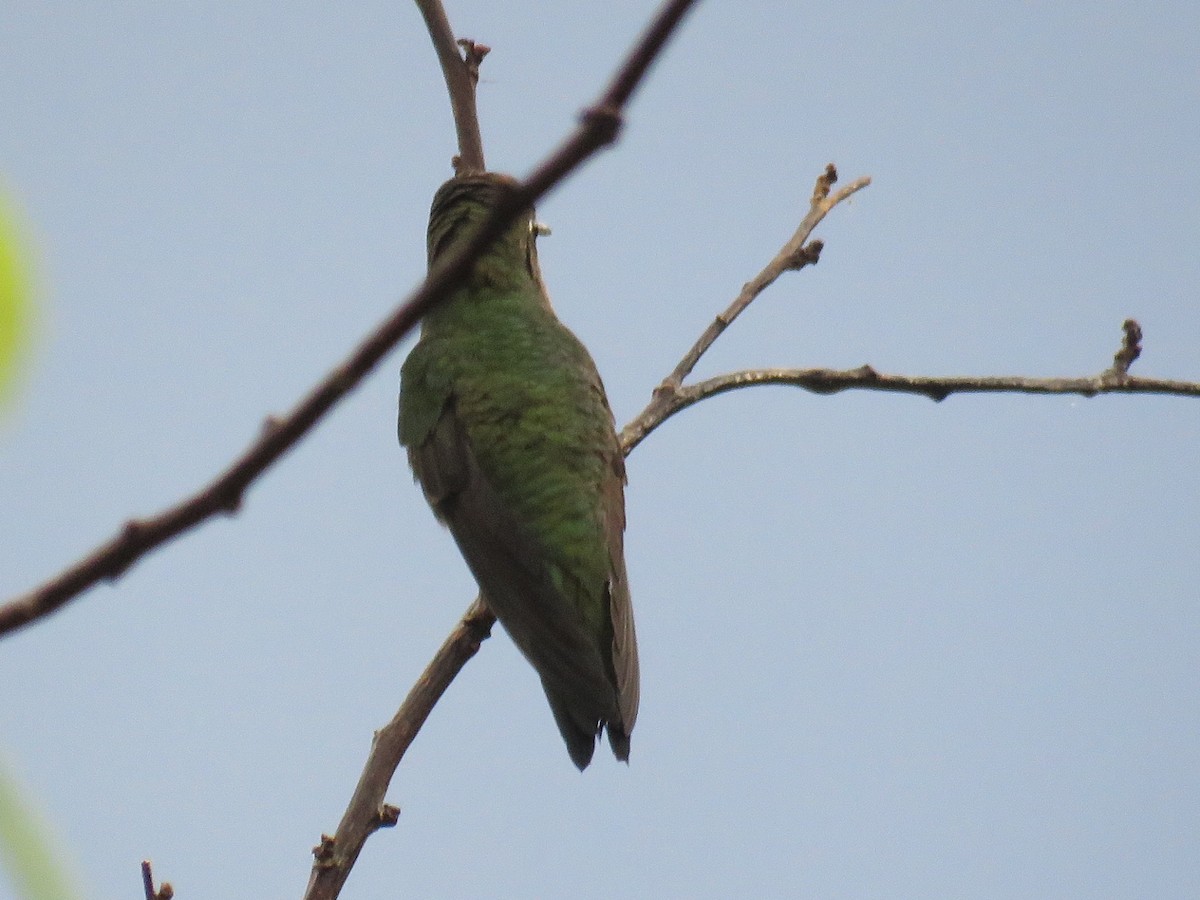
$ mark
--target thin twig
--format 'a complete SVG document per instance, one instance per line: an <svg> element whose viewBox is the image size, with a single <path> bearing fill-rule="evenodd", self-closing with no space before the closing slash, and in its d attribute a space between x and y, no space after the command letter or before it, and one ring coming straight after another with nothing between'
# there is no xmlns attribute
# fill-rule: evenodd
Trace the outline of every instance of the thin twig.
<svg viewBox="0 0 1200 900"><path fill-rule="evenodd" d="M409 299L362 341L347 359L323 379L283 418L269 418L261 435L222 474L194 494L153 517L128 522L116 536L39 587L0 606L0 635L6 634L56 610L98 582L115 579L149 551L219 513L236 512L247 487L305 435L337 402L347 395L414 326L433 304L450 294L462 282L476 259L493 243L522 210L526 210L590 156L615 141L621 125L623 107L673 29L696 0L672 0L663 7L625 61L599 102L584 112L576 129L524 182L517 185L495 207L471 239L435 267Z"/></svg>
<svg viewBox="0 0 1200 900"><path fill-rule="evenodd" d="M813 230L833 208L871 183L870 177L861 177L831 195L830 189L837 179L836 167L830 163L816 181L808 212L792 236L765 267L747 283L726 310L719 314L671 372L656 389L649 405L621 431L622 442L630 449L639 443L665 418L664 411L670 408L684 381L714 342L751 303L785 271L796 270L817 263L823 244L819 241L806 243Z"/></svg>
<svg viewBox="0 0 1200 900"><path fill-rule="evenodd" d="M463 49L466 55L464 59L440 0L414 0L422 15L439 60L447 87L456 129L459 152L455 159L455 169L458 174L482 172L486 169L481 135L477 114L475 89L478 77L478 66L488 48L468 41Z"/></svg>
<svg viewBox="0 0 1200 900"><path fill-rule="evenodd" d="M174 896L174 890L170 882L163 882L159 889L155 890L151 860L142 860L141 869L145 900L171 900Z"/></svg>
<svg viewBox="0 0 1200 900"><path fill-rule="evenodd" d="M1127 376L1130 366L1140 355L1142 350L1141 343L1143 335L1140 324L1132 318L1124 320L1123 327L1123 338L1121 346L1114 356L1113 365L1108 371L1113 376L1117 378L1123 378Z"/></svg>
<svg viewBox="0 0 1200 900"><path fill-rule="evenodd" d="M1106 370L1097 376L1073 379L1040 379L1016 377L965 377L935 378L881 374L869 366L843 371L824 369L767 369L736 372L686 386L680 384L728 325L783 272L813 264L820 251L819 242L805 243L812 230L833 207L871 182L863 177L831 195L837 172L831 164L817 180L809 212L791 239L761 273L749 282L728 309L711 325L659 387L647 408L620 432L623 453L627 456L646 436L673 415L706 398L737 389L762 384L785 384L824 394L857 388L919 394L938 400L957 392L1073 393L1091 396L1100 393L1161 393L1200 396L1200 384L1128 376L1127 371ZM415 687L388 725L380 730L350 804L334 837L324 836L315 851L316 860L306 900L334 897L366 840L382 823L395 823L384 798L394 772L433 705L476 651L496 619L477 598L423 673ZM1140 348L1141 329L1130 319L1124 325L1125 337L1116 362ZM330 890L313 890L327 886L337 885Z"/></svg>
<svg viewBox="0 0 1200 900"><path fill-rule="evenodd" d="M663 420L707 398L741 388L769 384L793 386L820 394L830 394L855 389L922 395L938 402L955 393L1003 393L1095 396L1101 394L1154 394L1200 397L1200 383L1132 376L1116 377L1108 370L1098 375L1066 378L1034 378L1018 376L961 376L931 377L881 373L868 365L848 370L814 369L762 369L733 372L683 387L672 398Z"/></svg>
<svg viewBox="0 0 1200 900"><path fill-rule="evenodd" d="M677 388L691 373L701 357L730 324L768 287L784 272L798 270L808 265L816 264L823 246L821 242L807 243L809 236L830 210L871 183L870 177L861 177L830 196L830 189L837 179L837 168L831 162L818 178L810 203L810 209L790 239L760 273L744 285L740 293L725 311L719 314L663 383Z"/></svg>

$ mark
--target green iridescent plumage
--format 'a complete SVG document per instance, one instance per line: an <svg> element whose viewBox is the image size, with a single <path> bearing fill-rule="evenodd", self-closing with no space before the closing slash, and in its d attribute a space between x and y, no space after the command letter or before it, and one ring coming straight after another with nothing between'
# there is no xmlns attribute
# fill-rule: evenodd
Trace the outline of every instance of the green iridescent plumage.
<svg viewBox="0 0 1200 900"><path fill-rule="evenodd" d="M438 518L449 527L489 606L538 673L573 762L582 770L590 761L599 731L606 730L616 757L626 761L638 704L637 649L623 554L625 468L604 388L589 353L552 311L537 264L533 210L522 215L475 266L465 286L425 317L421 335L402 368L399 433L415 474ZM467 239L512 182L506 176L486 174L454 178L438 191L432 205L428 234L429 264Z"/></svg>

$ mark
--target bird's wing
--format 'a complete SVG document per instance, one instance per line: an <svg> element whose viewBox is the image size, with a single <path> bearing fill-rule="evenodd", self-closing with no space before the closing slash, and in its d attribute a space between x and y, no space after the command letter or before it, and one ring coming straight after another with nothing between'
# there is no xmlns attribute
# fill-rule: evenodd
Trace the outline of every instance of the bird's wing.
<svg viewBox="0 0 1200 900"><path fill-rule="evenodd" d="M424 441L408 446L411 464L440 518L447 524L490 606L518 646L538 671L548 691L567 703L575 719L588 722L593 742L599 721L614 718L613 693L605 665L574 604L565 597L549 571L544 551L505 505L480 468L465 427L457 414L452 393Z"/></svg>
<svg viewBox="0 0 1200 900"><path fill-rule="evenodd" d="M633 612L623 550L623 538L625 526L625 510L624 495L625 475L624 460L619 445L614 438L611 461L612 475L605 480L601 500L610 558L610 577L608 587L609 610L613 629L612 666L616 681L621 726L624 733L627 756L628 739L636 720L639 702L639 664ZM610 726L610 741L615 737ZM614 741L614 750L618 749Z"/></svg>

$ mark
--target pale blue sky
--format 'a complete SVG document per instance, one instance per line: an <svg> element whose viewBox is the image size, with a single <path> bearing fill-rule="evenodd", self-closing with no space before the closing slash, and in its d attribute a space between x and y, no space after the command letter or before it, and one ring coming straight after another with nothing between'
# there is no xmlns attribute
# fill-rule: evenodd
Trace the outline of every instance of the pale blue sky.
<svg viewBox="0 0 1200 900"><path fill-rule="evenodd" d="M1194 897L1200 894L1200 467L1200 405L1178 398L817 396L773 387L724 396L673 419L630 457L628 555L643 663L643 703L628 768L602 750L583 776L571 766L533 673L499 630L440 703L392 785L401 823L369 841L343 897ZM818 229L827 246L819 267L780 280L719 343L697 374L761 365L860 366L917 374L1091 374L1109 365L1127 315L1146 328L1141 374L1200 380L1200 15L1194 2L1060 4L709 2L695 11L633 104L623 141L554 193L539 211L554 232L539 252L555 305L596 356L620 423L630 419L697 334L789 236L826 161L876 182ZM0 430L0 595L26 590L111 534L128 515L153 513L208 478L329 368L422 277L428 199L448 174L454 139L440 73L416 10L408 3L16 3L0 7L0 173L37 233L46 297L40 347L18 411ZM144 855L188 898L300 896L318 834L334 829L371 741L474 593L467 569L415 490L393 432L400 352L249 492L243 512L193 532L47 621L0 642L0 752L42 802L92 898L134 897ZM648 16L652 3L449 3L456 30L493 46L479 91L485 144L492 167L523 175L571 126Z"/></svg>

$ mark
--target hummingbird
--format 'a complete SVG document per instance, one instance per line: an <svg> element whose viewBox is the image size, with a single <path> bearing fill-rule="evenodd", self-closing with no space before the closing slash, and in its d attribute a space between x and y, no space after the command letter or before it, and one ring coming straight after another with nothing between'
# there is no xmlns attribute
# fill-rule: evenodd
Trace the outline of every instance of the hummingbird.
<svg viewBox="0 0 1200 900"><path fill-rule="evenodd" d="M402 366L398 429L411 468L437 518L449 528L490 609L536 671L572 761L581 771L589 765L600 733L605 731L616 759L627 762L639 698L639 670L633 614L623 553L625 462L601 378L587 349L554 313L538 266L536 240L542 230L531 207L476 262L465 283L423 318L420 337ZM427 238L429 267L466 242L516 181L496 172L456 176L438 190L432 202Z"/></svg>

